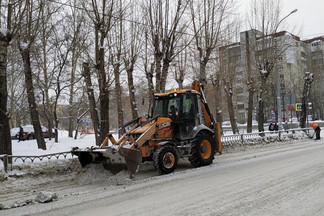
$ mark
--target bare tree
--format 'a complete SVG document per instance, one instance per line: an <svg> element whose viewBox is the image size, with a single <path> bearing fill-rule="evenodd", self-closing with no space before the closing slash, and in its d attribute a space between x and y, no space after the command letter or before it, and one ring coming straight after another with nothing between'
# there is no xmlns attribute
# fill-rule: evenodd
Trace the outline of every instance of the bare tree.
<svg viewBox="0 0 324 216"><path fill-rule="evenodd" d="M199 80L203 83L207 83L206 76L206 67L211 58L211 56L216 47L220 45L224 23L228 17L230 11L233 6L233 1L229 0L211 0L195 1L191 0L190 3L191 19L193 24L193 28L195 40L195 45L198 52L199 62Z"/></svg>
<svg viewBox="0 0 324 216"><path fill-rule="evenodd" d="M99 86L100 116L100 124L98 121L98 138L101 143L106 135L109 133L109 78L107 75L105 68L105 40L114 23L115 1L111 0L104 0L100 1L94 0L89 4L87 0L82 2L83 7L91 20L94 26L94 33L95 41L94 45L95 51L95 67L97 71L97 74ZM95 121L95 119L92 120Z"/></svg>
<svg viewBox="0 0 324 216"><path fill-rule="evenodd" d="M53 138L52 130L54 126L53 123L54 120L52 103L49 92L51 87L54 75L53 71L52 69L52 73L49 71L51 59L53 56L49 55L54 51L49 47L54 47L49 44L49 39L53 33L54 29L54 26L62 21L62 19L56 23L51 22L51 14L57 13L59 9L52 5L49 7L40 7L40 25L39 30L40 34L38 36L40 40L38 45L41 55L35 55L40 58L36 59L38 62L38 69L40 73L39 76L35 76L38 86L38 87L42 93L43 99L43 107L42 111L44 116L47 121L47 123L49 134L49 139Z"/></svg>
<svg viewBox="0 0 324 216"><path fill-rule="evenodd" d="M54 45L55 43L54 50L55 56L53 56L53 70L55 73L55 79L53 82L53 89L55 93L55 98L52 105L53 109L53 113L55 128L54 126L55 132L55 142L58 142L58 137L59 117L57 113L58 111L58 103L61 95L64 93L65 89L72 88L70 87L76 84L81 78L75 80L73 76L73 83L70 77L65 72L70 66L70 55L72 51L76 46L79 42L79 38L77 34L71 36L65 33L63 37L61 37L62 31L64 34L65 30L63 29L56 29L54 32Z"/></svg>
<svg viewBox="0 0 324 216"><path fill-rule="evenodd" d="M272 73L274 68L277 68L277 60L280 55L285 52L288 46L283 43L280 44L279 38L277 32L279 25L283 19L279 20L281 9L281 0L263 0L259 1L255 0L251 4L251 8L248 21L250 25L251 29L257 29L253 35L255 43L253 44L253 53L249 50L251 64L249 68L250 79L248 81L251 87L255 86L257 81L259 83L258 100L258 127L259 131L263 131L265 102L265 92L272 92L267 90L265 86L269 86L267 80ZM252 80L251 78L256 71L253 72L253 68L259 72L259 80ZM252 107L249 100L249 112L251 112ZM252 88L249 96L252 97ZM277 108L281 110L281 107Z"/></svg>
<svg viewBox="0 0 324 216"><path fill-rule="evenodd" d="M122 71L122 57L123 59L122 52L123 52L122 47L124 39L124 22L123 20L125 15L124 14L125 9L123 8L123 4L121 0L120 0L116 7L119 12L115 15L119 18L116 20L116 24L112 26L112 30L108 36L108 45L110 52L110 63L113 67L114 80L115 88L116 104L117 112L117 128L121 128L124 123L124 114L122 100L122 88L120 76ZM123 132L122 130L119 130L119 135L121 136Z"/></svg>
<svg viewBox="0 0 324 216"><path fill-rule="evenodd" d="M132 114L132 118L134 119L138 117L137 103L135 95L134 76L134 70L140 54L142 48L143 42L143 28L135 23L139 17L136 13L132 13L130 18L130 22L124 23L129 25L123 30L126 31L126 34L122 34L125 36L123 47L124 51L123 50L124 55L123 60L127 74L128 82L128 88L130 103ZM137 1L132 1L129 9L132 11L137 11ZM127 32L126 28L129 30Z"/></svg>
<svg viewBox="0 0 324 216"><path fill-rule="evenodd" d="M248 107L247 126L247 133L251 133L252 131L252 114L254 105L253 103L253 99L255 91L255 80L253 75L253 71L252 67L253 65L252 61L254 60L253 55L253 50L251 50L253 47L253 45L250 40L250 34L247 32L245 32L245 40L243 44L244 45L245 43L245 49L242 49L246 51L246 60L247 70L248 78L247 76L248 94Z"/></svg>
<svg viewBox="0 0 324 216"><path fill-rule="evenodd" d="M158 1L149 0L144 6L144 17L146 17L149 28L147 32L151 32L148 35L153 47L154 53L154 61L156 85L156 92L164 92L170 65L174 58L181 50L176 49L180 40L181 36L184 32L187 27L186 24L182 24L181 20L188 5L188 1L186 0L169 1L157 0Z"/></svg>
<svg viewBox="0 0 324 216"><path fill-rule="evenodd" d="M233 94L234 94L233 90L233 86L235 79L237 52L233 52L228 55L226 59L221 58L220 66L220 70L221 74L220 74L224 88L225 93L227 101L227 106L229 114L232 130L234 134L239 133L236 120L234 111L233 98Z"/></svg>
<svg viewBox="0 0 324 216"><path fill-rule="evenodd" d="M153 82L154 70L154 61L150 62L149 54L148 39L148 33L149 32L145 31L145 44L144 48L143 67L144 73L145 71L146 78L148 82L148 86L149 104L148 113L151 114L155 113L154 112L154 105L153 107L154 101L154 86ZM151 109L153 110L150 110Z"/></svg>
<svg viewBox="0 0 324 216"><path fill-rule="evenodd" d="M7 108L8 91L7 90L7 50L8 46L12 39L12 34L10 33L11 27L10 28L11 22L11 15L12 13L11 8L11 4L8 8L8 11L6 27L0 23L0 138L1 136L0 143L0 154L7 154L12 155L12 149L10 132L9 119ZM0 14L1 16L1 11Z"/></svg>
<svg viewBox="0 0 324 216"><path fill-rule="evenodd" d="M21 29L19 33L19 48L23 61L24 70L25 78L25 83L27 91L28 100L32 123L34 128L36 140L37 140L38 148L46 150L46 146L41 127L35 98L33 80L33 74L31 64L31 48L34 43L40 28L40 20L42 8L47 6L41 1L30 2L26 0L25 5L26 10L25 10L23 22L21 26Z"/></svg>
<svg viewBox="0 0 324 216"><path fill-rule="evenodd" d="M94 92L93 87L91 80L91 76L90 72L89 63L84 62L83 65L83 76L85 80L86 86L87 89L86 89L88 97L89 102L89 106L91 118L92 120L95 133L96 145L100 145L101 142L99 132L99 119L98 114L96 109L96 105Z"/></svg>
<svg viewBox="0 0 324 216"><path fill-rule="evenodd" d="M71 45L73 46L71 50L71 72L70 81L69 104L69 137L72 137L74 127L75 119L78 120L77 116L75 111L76 107L74 100L75 100L75 93L77 89L74 84L78 78L77 71L77 66L78 60L81 58L83 51L84 53L88 45L87 46L87 41L89 32L85 30L85 18L82 13L82 11L78 10L74 7L71 6L71 18L70 22L71 24L69 29L71 33L70 37L74 38L74 42ZM76 0L73 3L76 7L78 4Z"/></svg>
<svg viewBox="0 0 324 216"><path fill-rule="evenodd" d="M302 111L301 115L300 126L301 128L305 128L307 116L307 102L309 95L312 83L314 78L312 73L308 72L305 72L304 79L303 97L302 98Z"/></svg>
<svg viewBox="0 0 324 216"><path fill-rule="evenodd" d="M175 58L174 73L175 79L178 84L179 89L183 89L183 83L185 78L186 72L186 67L188 72L188 70L187 66L188 66L189 51L189 47L187 46L188 42L184 41L183 40L183 44L184 50Z"/></svg>

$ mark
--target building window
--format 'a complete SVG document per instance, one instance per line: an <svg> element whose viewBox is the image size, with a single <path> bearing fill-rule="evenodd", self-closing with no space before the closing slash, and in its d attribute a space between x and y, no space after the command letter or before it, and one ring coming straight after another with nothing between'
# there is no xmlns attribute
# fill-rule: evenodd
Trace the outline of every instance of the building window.
<svg viewBox="0 0 324 216"><path fill-rule="evenodd" d="M242 84L242 80L241 79L237 79L236 82L236 84Z"/></svg>
<svg viewBox="0 0 324 216"><path fill-rule="evenodd" d="M241 87L237 88L237 93L243 93L243 89L244 88Z"/></svg>
<svg viewBox="0 0 324 216"><path fill-rule="evenodd" d="M237 107L237 109L242 110L244 109L244 104L238 104Z"/></svg>
<svg viewBox="0 0 324 216"><path fill-rule="evenodd" d="M244 102L244 96L237 96L237 101L242 102Z"/></svg>
<svg viewBox="0 0 324 216"><path fill-rule="evenodd" d="M313 47L320 46L320 42L318 41L314 42L313 42L311 46Z"/></svg>
<svg viewBox="0 0 324 216"><path fill-rule="evenodd" d="M243 75L243 71L237 71L237 75L239 76Z"/></svg>

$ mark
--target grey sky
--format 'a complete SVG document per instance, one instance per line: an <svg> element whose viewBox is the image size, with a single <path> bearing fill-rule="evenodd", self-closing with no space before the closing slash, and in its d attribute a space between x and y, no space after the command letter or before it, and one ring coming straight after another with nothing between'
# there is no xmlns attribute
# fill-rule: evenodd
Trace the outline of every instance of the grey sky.
<svg viewBox="0 0 324 216"><path fill-rule="evenodd" d="M294 30L286 29L299 36L303 39L315 37L324 35L324 0L282 0L283 7L282 10L282 18L288 14L295 9L299 9L297 12L291 15L285 20L286 24L291 27L295 27L292 29ZM241 8L245 8L247 11L247 6L251 0L240 0L244 6Z"/></svg>

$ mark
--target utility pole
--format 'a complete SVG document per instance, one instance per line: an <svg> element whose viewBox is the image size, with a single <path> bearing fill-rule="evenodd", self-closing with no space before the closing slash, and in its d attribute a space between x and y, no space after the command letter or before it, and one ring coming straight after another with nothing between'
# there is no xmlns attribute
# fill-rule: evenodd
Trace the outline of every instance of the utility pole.
<svg viewBox="0 0 324 216"><path fill-rule="evenodd" d="M277 113L278 113L277 118L279 129L281 125L282 112L281 114L281 93L280 78L280 74L278 69L277 58L275 58L276 72L276 86L277 104ZM298 11L296 9L290 12L290 13L280 20L276 26L274 34L276 34L278 27L283 20L284 20L292 14ZM276 40L275 50L276 48L275 53L277 52L277 42Z"/></svg>

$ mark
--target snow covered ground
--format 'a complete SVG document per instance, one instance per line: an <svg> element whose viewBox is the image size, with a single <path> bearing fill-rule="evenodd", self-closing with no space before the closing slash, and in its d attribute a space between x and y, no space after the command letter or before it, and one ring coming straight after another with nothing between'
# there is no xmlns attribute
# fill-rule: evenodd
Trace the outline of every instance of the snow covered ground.
<svg viewBox="0 0 324 216"><path fill-rule="evenodd" d="M72 138L68 137L68 131L59 131L59 142L55 143L54 139L50 140L45 138L47 150L38 149L36 140L27 140L18 142L18 140L12 140L12 151L14 156L35 156L65 152L70 151L74 147L84 148L94 146L95 144L95 138L93 134L81 135L76 140ZM0 171L4 170L3 164L0 159ZM41 161L35 160L36 163L41 162L47 162L48 160L46 158ZM22 160L18 160L13 163L18 164L22 163ZM321 137L324 137L324 130L322 129L321 133ZM232 135L231 131L227 132L226 131L226 135ZM67 158L71 158L73 155L67 155ZM257 130L252 131L257 133ZM241 131L242 134L246 131ZM35 163L31 163L31 165ZM117 137L114 138L117 139Z"/></svg>
<svg viewBox="0 0 324 216"><path fill-rule="evenodd" d="M161 183L167 178L172 178L172 176L193 175L200 170L212 169L220 164L226 163L231 160L235 164L239 161L245 161L250 158L255 158L259 154L275 154L279 151L286 152L290 152L294 148L302 148L312 146L315 148L323 141L317 142L307 139L305 140L289 140L284 142L259 143L255 145L239 146L233 146L229 149L224 148L222 155L216 157L212 166L199 169L193 169L187 159L180 159L176 172L166 176L159 176L154 169L151 162L146 162L140 166L140 171L136 174L134 179L130 179L128 171L122 171L116 175L104 169L102 165L92 164L84 168L81 167L75 156L73 160L69 154L67 159L45 159L41 161L36 159L34 163L30 162L24 163L18 160L13 163L13 169L6 173L3 172L3 165L0 161L0 215L35 215L36 212L49 210L53 208L59 209L63 206L73 206L78 203L85 203L96 198L100 199L108 194L122 194L125 188L143 184L144 186L156 180ZM83 135L76 140L69 138L67 131L59 131L59 142L55 143L53 139L51 140L46 139L47 150L42 150L38 149L36 140L21 141L13 140L13 156L33 156L57 153L69 151L74 147L78 147L82 148L94 146L95 140L94 135ZM53 193L59 200L46 205L35 202L36 198L40 193L46 193L48 192ZM51 215L71 215L68 211L62 214L55 211ZM41 213L37 215L45 215Z"/></svg>
<svg viewBox="0 0 324 216"><path fill-rule="evenodd" d="M36 140L27 140L18 142L18 140L12 140L12 151L14 156L36 156L50 154L70 151L73 147L77 147L81 148L90 147L95 145L95 138L93 134L86 135L82 135L76 140L72 138L68 137L68 131L59 131L59 142L55 143L54 139L48 140L50 139L45 139L47 148L47 150L38 149ZM4 169L2 161L0 159L0 171ZM35 160L35 162L45 162L48 160L46 159L41 160L43 161ZM23 162L20 160L18 160L13 163L18 164ZM71 155L67 155L67 158L71 158Z"/></svg>
<svg viewBox="0 0 324 216"><path fill-rule="evenodd" d="M87 147L95 145L95 139L94 135L83 135L77 139L76 140L72 138L68 137L68 132L66 131L59 131L59 142L55 143L54 139L48 140L50 139L45 139L47 148L47 150L42 150L37 148L37 144L36 140L30 140L22 141L18 142L18 140L12 140L12 147L13 155L33 155L50 154L60 152L70 151L73 147Z"/></svg>
<svg viewBox="0 0 324 216"><path fill-rule="evenodd" d="M216 157L212 165L199 168L192 168L188 160L179 160L179 165L174 173L167 175L158 175L154 169L152 163L146 162L140 167L140 171L131 180L126 170L114 175L104 169L102 165L94 164L82 168L76 159L58 160L33 164L30 168L27 164L15 166L15 170L21 171L23 175L15 174L10 175L0 185L0 215L45 215L49 216L76 215L235 215L324 215L323 204L324 185L322 180L324 176L323 166L324 140L316 141L308 139L302 140L292 140L284 142L260 143L256 145L248 145L235 151L230 151ZM55 193L57 198L52 202L46 203L36 202L36 197L41 193Z"/></svg>

